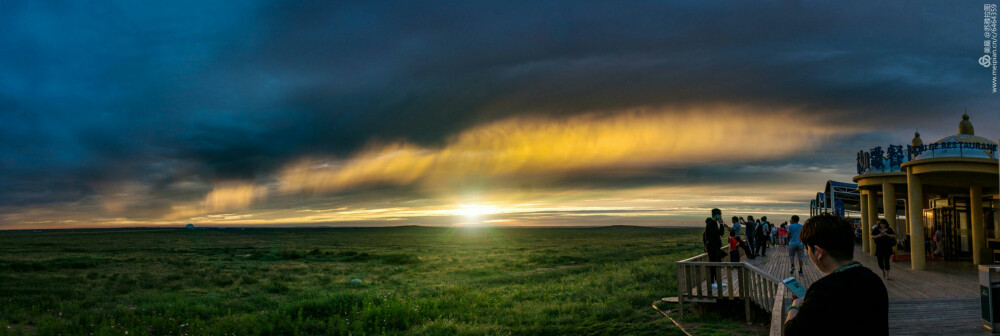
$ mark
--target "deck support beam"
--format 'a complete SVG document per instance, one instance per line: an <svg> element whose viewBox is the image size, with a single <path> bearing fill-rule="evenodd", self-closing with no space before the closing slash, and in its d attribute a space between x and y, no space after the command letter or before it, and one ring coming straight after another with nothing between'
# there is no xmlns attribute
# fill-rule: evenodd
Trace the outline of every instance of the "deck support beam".
<svg viewBox="0 0 1000 336"><path fill-rule="evenodd" d="M909 234L910 216L909 206L909 202L904 200L904 210L905 222L902 226L901 230L897 232L897 240L903 241L905 237Z"/></svg>
<svg viewBox="0 0 1000 336"><path fill-rule="evenodd" d="M923 226L923 212L924 204L921 178L913 173L913 167L907 167L907 184L908 196L907 200L910 220L910 245L911 269L916 270L924 270L926 266L926 257L924 245L925 236Z"/></svg>
<svg viewBox="0 0 1000 336"><path fill-rule="evenodd" d="M888 223L888 227L893 229L896 233L898 237L900 231L896 221L897 214L896 213L896 204L895 189L893 184L887 181L882 183L884 217ZM896 248L894 245L893 249L895 252Z"/></svg>
<svg viewBox="0 0 1000 336"><path fill-rule="evenodd" d="M867 190L862 189L860 192L860 209L862 220L862 252L867 253L870 249L870 232L871 222L869 218L868 205L867 199L868 199L870 192Z"/></svg>
<svg viewBox="0 0 1000 336"><path fill-rule="evenodd" d="M972 233L973 261L975 265L981 265L991 263L991 258L985 258L983 253L986 247L985 230L985 224L983 221L982 186L976 185L970 188L970 224Z"/></svg>
<svg viewBox="0 0 1000 336"><path fill-rule="evenodd" d="M869 232L868 237L869 248L868 251L870 255L875 255L876 249L871 238L871 226L875 225L879 222L878 199L878 193L874 190L869 191L868 204L867 208L868 208L869 213L868 217L871 224L868 227Z"/></svg>

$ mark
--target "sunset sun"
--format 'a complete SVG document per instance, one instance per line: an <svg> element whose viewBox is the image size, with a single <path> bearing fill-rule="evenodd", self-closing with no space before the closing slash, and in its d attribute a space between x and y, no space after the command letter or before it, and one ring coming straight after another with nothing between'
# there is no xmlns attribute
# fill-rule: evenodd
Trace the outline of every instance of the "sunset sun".
<svg viewBox="0 0 1000 336"><path fill-rule="evenodd" d="M460 204L454 213L460 217L461 222L458 224L469 225L482 225L485 216L492 214L498 213L499 209L493 206L473 204Z"/></svg>

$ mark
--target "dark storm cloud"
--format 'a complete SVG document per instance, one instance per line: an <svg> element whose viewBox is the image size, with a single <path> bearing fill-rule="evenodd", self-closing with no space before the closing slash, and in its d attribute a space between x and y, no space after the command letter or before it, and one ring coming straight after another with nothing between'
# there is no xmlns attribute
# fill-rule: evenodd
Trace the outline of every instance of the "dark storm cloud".
<svg viewBox="0 0 1000 336"><path fill-rule="evenodd" d="M517 114L564 114L665 104L676 105L720 101L778 106L798 106L834 114L841 123L863 123L916 114L914 125L941 109L957 109L956 104L985 107L986 78L973 60L978 48L978 6L960 7L930 3L903 11L894 6L878 5L824 7L789 3L680 3L668 4L624 3L521 4L485 2L441 5L414 4L348 5L327 3L274 9L267 26L274 28L261 38L262 56L239 54L253 67L269 66L275 75L310 82L287 97L286 104L309 117L319 129L307 133L305 146L322 151L348 151L372 138L405 138L431 144L473 124Z"/></svg>
<svg viewBox="0 0 1000 336"><path fill-rule="evenodd" d="M5 3L0 11L0 98L0 206L77 201L119 192L108 186L123 181L136 181L151 198L133 206L157 213L167 211L166 199L196 199L218 180L266 181L273 172L292 159L308 154L348 155L373 140L406 139L431 146L470 126L517 115L562 115L658 106L680 106L719 102L768 108L794 107L829 114L829 122L905 130L955 118L939 111L993 111L986 75L974 61L980 52L982 6L925 1L904 6L863 2L823 4L789 1L755 2L360 2L175 2L163 6L144 3L98 6L34 3ZM607 173L604 184L684 183L694 181L761 177L729 173L738 167L705 167L657 173ZM795 159L751 164L781 166L835 165L851 169L852 152L871 143L862 135Z"/></svg>

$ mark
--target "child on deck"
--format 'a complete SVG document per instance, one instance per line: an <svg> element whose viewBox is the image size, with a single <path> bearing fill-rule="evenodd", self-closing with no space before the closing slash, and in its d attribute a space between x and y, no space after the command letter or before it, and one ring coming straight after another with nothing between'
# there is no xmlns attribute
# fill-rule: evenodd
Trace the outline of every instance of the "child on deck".
<svg viewBox="0 0 1000 336"><path fill-rule="evenodd" d="M787 222L781 225L778 230L779 240L779 244L782 245L787 245Z"/></svg>
<svg viewBox="0 0 1000 336"><path fill-rule="evenodd" d="M729 234L730 236L728 242L729 242L730 250L729 255L730 253L730 262L740 262L739 245L740 241L735 238L735 231L730 230Z"/></svg>

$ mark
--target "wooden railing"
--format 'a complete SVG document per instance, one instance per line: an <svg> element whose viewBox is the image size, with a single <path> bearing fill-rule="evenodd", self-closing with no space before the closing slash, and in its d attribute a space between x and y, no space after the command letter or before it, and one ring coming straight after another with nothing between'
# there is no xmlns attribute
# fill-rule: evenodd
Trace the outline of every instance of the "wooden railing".
<svg viewBox="0 0 1000 336"><path fill-rule="evenodd" d="M711 303L719 300L740 298L744 300L747 322L751 322L752 316L751 303L772 314L771 319L771 335L780 335L785 316L784 308L785 288L781 281L775 277L746 262L709 262L707 253L703 253L694 257L676 262L678 281L678 299L680 318L683 319L684 303ZM714 280L710 279L713 269L717 275ZM728 246L721 249L728 257Z"/></svg>

